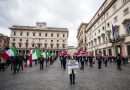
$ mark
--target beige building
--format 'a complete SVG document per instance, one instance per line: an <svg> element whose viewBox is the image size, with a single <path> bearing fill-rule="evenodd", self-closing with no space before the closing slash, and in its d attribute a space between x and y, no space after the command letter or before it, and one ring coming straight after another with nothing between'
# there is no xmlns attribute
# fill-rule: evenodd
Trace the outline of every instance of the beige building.
<svg viewBox="0 0 130 90"><path fill-rule="evenodd" d="M91 20L86 28L86 43L87 51L89 52L93 52L94 55L100 52L104 55L106 54L109 55L117 55L118 53L124 56L130 56L130 0L105 0L101 7L99 9Z"/></svg>
<svg viewBox="0 0 130 90"><path fill-rule="evenodd" d="M85 30L88 24L86 23L81 23L81 24L78 29L77 36L78 44L78 48L77 46L78 51L82 50L86 50L86 37Z"/></svg>
<svg viewBox="0 0 130 90"><path fill-rule="evenodd" d="M54 53L56 54L57 53L58 55L58 51L63 50L67 50L67 46L68 34L69 32L67 28L61 28L51 27L47 27L46 23L44 22L38 22L37 21L36 26L24 26L12 25L14 26L10 27L11 31L10 40L10 46L13 45L15 45L18 49L19 53L25 53L25 54L28 52L26 51L37 47L38 48L40 48L42 50L49 50Z"/></svg>
<svg viewBox="0 0 130 90"><path fill-rule="evenodd" d="M77 48L73 46L68 46L67 54L73 56L74 53L77 52Z"/></svg>
<svg viewBox="0 0 130 90"><path fill-rule="evenodd" d="M0 33L0 50L2 50L9 45L9 37L4 35L5 34Z"/></svg>

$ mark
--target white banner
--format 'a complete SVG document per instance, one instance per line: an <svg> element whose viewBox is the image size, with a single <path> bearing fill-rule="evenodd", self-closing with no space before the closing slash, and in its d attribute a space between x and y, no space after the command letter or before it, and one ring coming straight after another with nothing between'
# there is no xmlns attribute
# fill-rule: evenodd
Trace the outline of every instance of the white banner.
<svg viewBox="0 0 130 90"><path fill-rule="evenodd" d="M73 60L67 63L68 67L68 69L74 69L79 68L79 65L77 61Z"/></svg>

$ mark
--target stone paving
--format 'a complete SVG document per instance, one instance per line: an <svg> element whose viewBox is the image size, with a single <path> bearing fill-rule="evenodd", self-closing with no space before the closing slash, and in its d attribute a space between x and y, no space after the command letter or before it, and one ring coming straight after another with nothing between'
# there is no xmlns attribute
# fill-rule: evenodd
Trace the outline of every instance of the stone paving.
<svg viewBox="0 0 130 90"><path fill-rule="evenodd" d="M31 68L25 68L24 71L19 71L21 72L15 75L12 75L13 72L12 72L9 67L5 72L0 72L0 90L130 90L130 64L126 64L128 65L122 67L122 71L120 71L116 70L116 64L112 63L108 63L108 67L104 67L104 65L102 66L102 70L98 70L97 67L97 62L96 65L95 63L93 68L90 68L89 65L84 67L86 68L82 71L78 69L78 71L76 75L76 84L74 85L70 85L69 78L69 74L68 76L67 71L63 71L63 70L60 66L60 61L56 61L53 65L48 67L47 69L45 66L43 71L40 71L39 69L39 65L33 65L33 67Z"/></svg>

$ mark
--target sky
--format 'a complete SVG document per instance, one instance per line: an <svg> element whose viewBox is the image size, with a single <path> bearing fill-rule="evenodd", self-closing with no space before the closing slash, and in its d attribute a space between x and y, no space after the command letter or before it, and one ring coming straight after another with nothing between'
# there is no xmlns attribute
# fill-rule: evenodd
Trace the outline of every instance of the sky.
<svg viewBox="0 0 130 90"><path fill-rule="evenodd" d="M46 22L48 27L63 27L68 28L69 32L68 43L69 46L77 46L77 39L76 37L78 28L82 22L88 23L92 18L104 1L105 0L0 0L0 33L2 33L8 36L10 36L10 32L9 27L11 27L13 25L20 25L31 26L35 26L36 22Z"/></svg>

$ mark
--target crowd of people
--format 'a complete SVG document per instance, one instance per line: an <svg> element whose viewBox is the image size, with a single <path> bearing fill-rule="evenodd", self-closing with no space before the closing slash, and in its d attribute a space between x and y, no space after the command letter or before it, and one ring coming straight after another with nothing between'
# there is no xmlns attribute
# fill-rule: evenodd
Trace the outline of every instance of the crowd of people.
<svg viewBox="0 0 130 90"><path fill-rule="evenodd" d="M49 67L49 65L52 65L57 58L57 56L45 57L44 58L42 54L38 59L33 60L33 61L29 61L29 58L31 58L27 55L18 54L15 56L11 56L6 60L4 60L1 56L0 59L0 71L5 71L10 65L10 70L12 70L14 75L17 73L19 73L20 69L21 71L25 70L23 69L27 67L32 67L33 66L32 62L33 63L34 60L35 66L37 64L41 65L40 66L40 70L43 70L44 66L44 61L46 63L46 67Z"/></svg>
<svg viewBox="0 0 130 90"><path fill-rule="evenodd" d="M67 63L70 62L74 61L78 62L80 70L84 70L84 66L89 64L90 68L93 68L93 64L98 63L98 69L100 70L102 69L102 65L103 63L106 68L109 61L109 63L117 63L117 70L121 70L121 66L124 65L124 67L127 63L128 65L128 57L124 57L119 54L115 57L116 56L103 56L100 54L99 54L95 56L91 55L78 55L78 56L76 55L72 56L72 57L68 55L59 55L59 59L61 63L61 68L63 68L63 70L66 70ZM16 56L12 56L10 57L6 60L4 60L4 59L0 57L0 71L5 71L10 65L10 68L15 76L16 73L19 73L20 69L21 71L25 70L23 69L27 67L32 67L33 65L33 61L34 61L35 64L39 64L39 69L42 70L44 69L44 67L49 67L49 65L51 65L57 60L58 56L49 56L45 57L42 55L41 54L39 58L31 61L30 62L29 59L30 57L27 55L17 54ZM75 70L77 69L68 69L68 73L70 78L70 84L75 84L75 75L77 71ZM29 61L29 63L27 62ZM45 63L45 66L44 65Z"/></svg>
<svg viewBox="0 0 130 90"><path fill-rule="evenodd" d="M69 56L63 56L65 55L61 56L60 55L61 68L62 66L63 70L66 70L67 62L77 61L78 62L80 67L78 67L82 70L84 70L84 66L89 64L90 68L93 68L93 63L94 65L96 61L98 64L98 69L100 70L102 69L102 65L103 63L106 68L109 61L109 63L117 63L117 70L121 70L121 66L123 65L124 67L127 63L128 65L128 57L119 56L121 55L119 53L116 57L114 56L109 56L105 55L107 56L103 56L100 54L95 56L91 55L87 56L83 55L79 55L79 56L74 55L73 57ZM70 76L70 84L75 84L75 73L77 72L76 69L68 69L68 73Z"/></svg>

